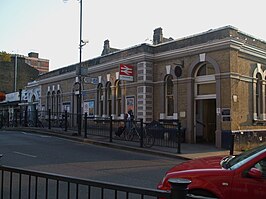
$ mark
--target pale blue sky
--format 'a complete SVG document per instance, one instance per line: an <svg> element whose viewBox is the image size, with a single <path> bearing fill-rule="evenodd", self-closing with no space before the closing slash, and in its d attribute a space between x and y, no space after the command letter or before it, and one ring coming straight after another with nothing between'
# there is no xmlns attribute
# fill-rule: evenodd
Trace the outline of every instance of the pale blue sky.
<svg viewBox="0 0 266 199"><path fill-rule="evenodd" d="M225 0L221 1L215 0L146 0L83 0L83 40L89 40L89 44L83 47L83 61L89 59L100 56L103 46L104 40L109 39L111 47L123 49L139 44L147 42L147 38L152 39L154 29L158 27L162 27L164 36L177 39L224 26L231 25L246 33L254 36L259 39L266 40L266 29L264 25L265 15L265 1L261 0L246 1L240 0ZM50 60L50 70L52 70L75 63L79 63L79 2L76 0L68 0L65 4L63 0L0 0L0 51L5 51L9 53L18 53L26 56L31 51L38 52L41 58L45 58Z"/></svg>

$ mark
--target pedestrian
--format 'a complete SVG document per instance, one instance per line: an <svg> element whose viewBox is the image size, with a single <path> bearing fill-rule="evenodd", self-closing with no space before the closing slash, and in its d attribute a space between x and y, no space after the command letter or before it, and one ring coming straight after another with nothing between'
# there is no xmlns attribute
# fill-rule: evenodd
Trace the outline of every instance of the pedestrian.
<svg viewBox="0 0 266 199"><path fill-rule="evenodd" d="M127 114L127 128L129 131L132 126L132 123L134 119L134 115L132 110L130 109Z"/></svg>

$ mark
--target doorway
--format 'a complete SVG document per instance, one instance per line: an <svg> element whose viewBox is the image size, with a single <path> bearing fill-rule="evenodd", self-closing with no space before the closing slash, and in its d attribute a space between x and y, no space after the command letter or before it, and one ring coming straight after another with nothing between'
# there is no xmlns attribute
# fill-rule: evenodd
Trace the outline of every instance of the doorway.
<svg viewBox="0 0 266 199"><path fill-rule="evenodd" d="M216 99L199 99L201 100L196 100L196 118L195 123L196 129L196 143L204 143L215 144L215 140L216 122Z"/></svg>

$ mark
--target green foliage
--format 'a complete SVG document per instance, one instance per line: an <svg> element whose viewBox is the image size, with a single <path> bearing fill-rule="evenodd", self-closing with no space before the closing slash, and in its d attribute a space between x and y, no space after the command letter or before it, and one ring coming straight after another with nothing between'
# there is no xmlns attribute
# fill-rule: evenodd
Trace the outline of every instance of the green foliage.
<svg viewBox="0 0 266 199"><path fill-rule="evenodd" d="M11 54L9 54L4 51L0 52L0 61L9 62L11 62Z"/></svg>

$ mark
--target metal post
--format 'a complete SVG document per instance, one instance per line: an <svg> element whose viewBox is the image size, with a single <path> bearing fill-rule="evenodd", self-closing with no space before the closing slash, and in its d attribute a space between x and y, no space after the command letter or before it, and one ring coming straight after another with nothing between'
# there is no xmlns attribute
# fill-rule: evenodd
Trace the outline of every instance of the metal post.
<svg viewBox="0 0 266 199"><path fill-rule="evenodd" d="M28 126L28 110L26 106L25 110L24 121L24 127Z"/></svg>
<svg viewBox="0 0 266 199"><path fill-rule="evenodd" d="M177 124L178 126L178 137L177 135L178 139L178 144L177 153L180 154L181 152L181 124L178 120Z"/></svg>
<svg viewBox="0 0 266 199"><path fill-rule="evenodd" d="M173 179L169 179L169 183L171 184L171 199L186 199L186 197L188 193L188 186L191 182L191 181L187 179L177 178L171 178Z"/></svg>
<svg viewBox="0 0 266 199"><path fill-rule="evenodd" d="M67 128L68 124L67 126L68 118L68 114L66 109L65 112L65 116L64 120L65 118L65 123L64 121L65 125L64 130L67 131Z"/></svg>
<svg viewBox="0 0 266 199"><path fill-rule="evenodd" d="M84 118L85 116L84 121L84 138L87 138L87 112L85 112L85 114Z"/></svg>
<svg viewBox="0 0 266 199"><path fill-rule="evenodd" d="M17 121L18 117L17 119L17 109L14 110L15 120L14 127L17 127L17 123L18 125Z"/></svg>
<svg viewBox="0 0 266 199"><path fill-rule="evenodd" d="M15 63L14 78L14 92L18 91L17 90L17 73L18 69L17 58L17 54L15 54Z"/></svg>
<svg viewBox="0 0 266 199"><path fill-rule="evenodd" d="M3 115L1 113L0 118L0 130L3 126Z"/></svg>
<svg viewBox="0 0 266 199"><path fill-rule="evenodd" d="M19 110L19 117L20 115L19 121L19 125L22 126L22 108L20 104L19 108L20 112ZM19 103L21 103L22 99L22 89L19 89Z"/></svg>
<svg viewBox="0 0 266 199"><path fill-rule="evenodd" d="M35 109L35 122L34 120L35 124L35 127L38 127L38 109Z"/></svg>
<svg viewBox="0 0 266 199"><path fill-rule="evenodd" d="M78 119L77 117L78 121L78 135L81 135L81 118L82 120L81 113L81 105L82 101L81 86L81 71L82 55L82 0L80 0L80 36L79 51L80 49L79 58L79 64L77 72L79 84L79 88L78 101L78 111L77 109L78 115L77 113Z"/></svg>
<svg viewBox="0 0 266 199"><path fill-rule="evenodd" d="M231 142L230 151L230 155L233 155L234 151L234 140L235 134L232 133L231 138Z"/></svg>
<svg viewBox="0 0 266 199"><path fill-rule="evenodd" d="M141 118L140 121L141 125L139 126L141 126L140 133L140 147L143 148L143 118Z"/></svg>
<svg viewBox="0 0 266 199"><path fill-rule="evenodd" d="M48 129L51 129L51 109L48 109Z"/></svg>
<svg viewBox="0 0 266 199"><path fill-rule="evenodd" d="M110 137L109 141L112 142L112 121L113 123L112 119L112 115L110 115Z"/></svg>

